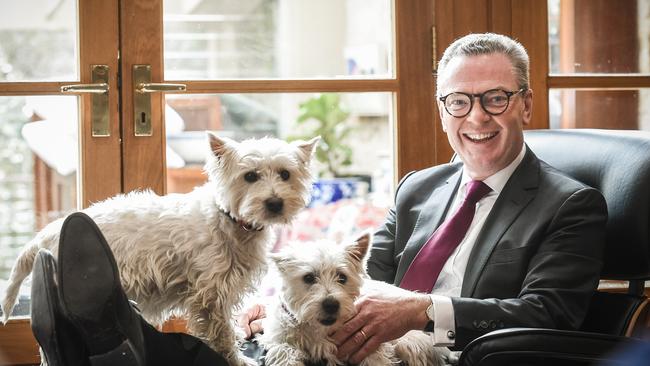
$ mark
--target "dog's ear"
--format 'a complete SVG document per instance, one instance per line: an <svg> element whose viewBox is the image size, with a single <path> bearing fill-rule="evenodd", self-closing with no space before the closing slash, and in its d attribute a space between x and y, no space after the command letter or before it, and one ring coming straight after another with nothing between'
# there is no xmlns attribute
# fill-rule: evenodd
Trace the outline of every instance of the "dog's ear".
<svg viewBox="0 0 650 366"><path fill-rule="evenodd" d="M365 231L357 237L355 241L346 248L348 255L353 259L361 263L365 263L366 258L371 247L372 235L369 231Z"/></svg>
<svg viewBox="0 0 650 366"><path fill-rule="evenodd" d="M283 251L279 251L281 252L272 253L268 256L272 260L279 272L284 273L290 261L290 257Z"/></svg>
<svg viewBox="0 0 650 366"><path fill-rule="evenodd" d="M311 161L310 160L313 154L317 145L321 138L321 136L316 136L308 141L298 140L292 142L292 144L299 148L303 162Z"/></svg>
<svg viewBox="0 0 650 366"><path fill-rule="evenodd" d="M210 131L206 131L209 141L210 147L212 152L217 158L221 157L234 146L238 145L235 141L225 137L220 137Z"/></svg>

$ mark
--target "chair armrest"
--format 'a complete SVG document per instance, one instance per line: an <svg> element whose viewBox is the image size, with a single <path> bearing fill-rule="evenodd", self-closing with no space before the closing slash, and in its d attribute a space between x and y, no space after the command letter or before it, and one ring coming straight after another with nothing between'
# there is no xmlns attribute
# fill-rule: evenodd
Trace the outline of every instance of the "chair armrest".
<svg viewBox="0 0 650 366"><path fill-rule="evenodd" d="M521 365L588 365L617 356L611 352L617 349L625 342L638 342L634 339L597 333L536 328L513 328L499 330L486 334L470 342L462 352L459 361L459 366Z"/></svg>

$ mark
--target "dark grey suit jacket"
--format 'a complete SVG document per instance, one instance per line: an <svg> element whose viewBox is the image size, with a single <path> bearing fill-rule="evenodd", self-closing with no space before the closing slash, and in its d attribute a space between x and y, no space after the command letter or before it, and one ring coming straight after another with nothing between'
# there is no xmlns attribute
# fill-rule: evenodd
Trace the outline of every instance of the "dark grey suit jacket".
<svg viewBox="0 0 650 366"><path fill-rule="evenodd" d="M462 348L474 338L496 329L511 327L539 327L565 329L578 329L586 313L589 301L598 283L604 245L607 210L605 201L601 193L571 178L539 160L528 147L524 159L509 179L487 218L470 255L462 287L461 297L452 298L456 328L456 348ZM396 195L395 207L389 212L386 222L375 234L368 269L371 277L398 285L408 267L421 247L443 220L461 179L462 162L442 165L409 174L399 184Z"/></svg>

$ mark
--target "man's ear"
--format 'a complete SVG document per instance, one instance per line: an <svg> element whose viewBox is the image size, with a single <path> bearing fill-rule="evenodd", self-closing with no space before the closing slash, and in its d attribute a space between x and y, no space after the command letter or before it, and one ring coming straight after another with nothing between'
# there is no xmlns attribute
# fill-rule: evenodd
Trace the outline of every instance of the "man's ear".
<svg viewBox="0 0 650 366"><path fill-rule="evenodd" d="M438 109L439 115L441 122L442 128L445 133L447 132L447 129L444 117L445 110L444 112L444 106L442 102L436 99L436 104Z"/></svg>
<svg viewBox="0 0 650 366"><path fill-rule="evenodd" d="M533 93L532 89L530 89L524 92L525 94L523 98L524 106L523 114L522 119L523 125L527 125L531 122L532 118L533 102Z"/></svg>
<svg viewBox="0 0 650 366"><path fill-rule="evenodd" d="M369 231L365 231L357 237L355 241L347 246L346 250L349 257L355 261L359 262L363 264L365 261L370 249L371 245L372 235Z"/></svg>

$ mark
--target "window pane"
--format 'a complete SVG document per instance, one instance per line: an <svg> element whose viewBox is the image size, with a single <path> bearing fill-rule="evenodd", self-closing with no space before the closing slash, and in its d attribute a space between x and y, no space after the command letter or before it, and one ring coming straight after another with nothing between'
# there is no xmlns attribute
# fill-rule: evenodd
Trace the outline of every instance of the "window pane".
<svg viewBox="0 0 650 366"><path fill-rule="evenodd" d="M550 128L594 128L644 130L650 131L650 88L628 90L586 90L564 89L551 89L549 93Z"/></svg>
<svg viewBox="0 0 650 366"><path fill-rule="evenodd" d="M197 2L193 0L164 0L164 55L165 80L221 79L290 78L389 78L393 76L392 0L254 0Z"/></svg>
<svg viewBox="0 0 650 366"><path fill-rule="evenodd" d="M78 163L77 116L77 97L35 96L32 97L0 97L0 149L0 293L3 293L11 268L21 249L33 238L34 234L48 223L76 209L76 174ZM26 300L29 295L29 287L24 285L21 291L20 303L13 315L27 315L29 310Z"/></svg>
<svg viewBox="0 0 650 366"><path fill-rule="evenodd" d="M0 12L0 81L65 81L78 80L77 7L77 0L63 0L59 1L43 0L25 0L21 1L5 1Z"/></svg>
<svg viewBox="0 0 650 366"><path fill-rule="evenodd" d="M221 94L199 95L167 95L166 123L167 129L167 180L168 192L187 192L205 181L202 169L208 149L204 130L213 130L219 135L241 140L252 137L272 136L287 139L299 137L308 138L320 134L324 137L319 146L331 146L335 151L328 155L329 161L314 160L314 174L318 179L310 207L319 207L321 215L329 209L331 215L340 210L340 215L349 214L355 217L337 224L328 219L321 218L316 208L311 213L307 210L300 223L292 233L293 237L305 239L338 233L352 234L366 228L374 228L382 222L387 209L392 204L393 176L393 139L392 134L393 114L391 93L288 94ZM302 123L297 122L301 115L312 116ZM324 120L338 122L326 128ZM368 215L358 215L363 210L368 211ZM344 158L349 150L349 159Z"/></svg>
<svg viewBox="0 0 650 366"><path fill-rule="evenodd" d="M556 74L572 74L591 73L606 74L637 73L650 74L650 0L548 0L550 61L550 72Z"/></svg>

